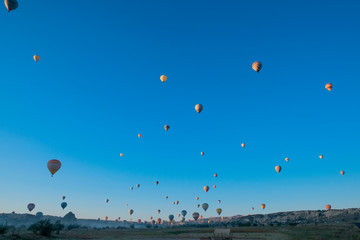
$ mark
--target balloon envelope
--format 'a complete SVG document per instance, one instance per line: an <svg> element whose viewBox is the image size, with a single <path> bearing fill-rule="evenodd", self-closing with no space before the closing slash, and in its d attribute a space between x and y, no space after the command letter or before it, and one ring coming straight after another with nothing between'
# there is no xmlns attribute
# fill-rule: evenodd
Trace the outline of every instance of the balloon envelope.
<svg viewBox="0 0 360 240"><path fill-rule="evenodd" d="M265 204L261 204L261 208L264 209L265 209L266 205Z"/></svg>
<svg viewBox="0 0 360 240"><path fill-rule="evenodd" d="M169 215L169 218L170 222L174 219L174 215Z"/></svg>
<svg viewBox="0 0 360 240"><path fill-rule="evenodd" d="M182 210L181 213L182 216L185 217L187 213L187 211L186 210Z"/></svg>
<svg viewBox="0 0 360 240"><path fill-rule="evenodd" d="M241 143L242 148L245 148L245 143Z"/></svg>
<svg viewBox="0 0 360 240"><path fill-rule="evenodd" d="M129 215L132 215L134 211L132 210L134 209L129 209L131 210L128 210Z"/></svg>
<svg viewBox="0 0 360 240"><path fill-rule="evenodd" d="M201 152L202 157L204 154L204 152Z"/></svg>
<svg viewBox="0 0 360 240"><path fill-rule="evenodd" d="M195 106L195 110L200 114L203 109L203 106L200 104L196 104Z"/></svg>
<svg viewBox="0 0 360 240"><path fill-rule="evenodd" d="M192 215L195 221L197 221L199 217L200 216L198 212L194 212Z"/></svg>
<svg viewBox="0 0 360 240"><path fill-rule="evenodd" d="M17 0L5 0L4 3L6 7L9 12L12 10L14 10L18 7L18 3Z"/></svg>
<svg viewBox="0 0 360 240"><path fill-rule="evenodd" d="M217 175L215 172L214 177L217 178L218 174Z"/></svg>
<svg viewBox="0 0 360 240"><path fill-rule="evenodd" d="M285 161L288 162L289 160L288 156L287 158L286 156Z"/></svg>
<svg viewBox="0 0 360 240"><path fill-rule="evenodd" d="M163 83L167 80L167 76L166 75L162 75L161 74L160 79Z"/></svg>
<svg viewBox="0 0 360 240"><path fill-rule="evenodd" d="M210 206L206 203L203 203L202 206L202 207L204 210L205 212L208 208Z"/></svg>
<svg viewBox="0 0 360 240"><path fill-rule="evenodd" d="M252 65L253 70L256 70L254 71L259 72L261 70L262 66L261 62L257 61L255 61Z"/></svg>
<svg viewBox="0 0 360 240"><path fill-rule="evenodd" d="M27 207L30 212L35 208L35 204L33 203L29 203L27 206Z"/></svg>
<svg viewBox="0 0 360 240"><path fill-rule="evenodd" d="M331 91L333 86L331 83L327 83L325 86L325 88L329 91Z"/></svg>
<svg viewBox="0 0 360 240"><path fill-rule="evenodd" d="M170 127L169 125L165 125L164 128L167 132L168 131Z"/></svg>
<svg viewBox="0 0 360 240"><path fill-rule="evenodd" d="M216 209L216 211L218 214L219 216L222 212L222 210L223 209L220 208Z"/></svg>
<svg viewBox="0 0 360 240"><path fill-rule="evenodd" d="M282 168L280 167L282 166L276 166L275 169L278 173L280 173Z"/></svg>
<svg viewBox="0 0 360 240"><path fill-rule="evenodd" d="M33 58L35 62L39 61L40 60L40 56L36 55L34 55Z"/></svg>
<svg viewBox="0 0 360 240"><path fill-rule="evenodd" d="M331 210L331 205L327 204L328 205L325 205L326 210Z"/></svg>
<svg viewBox="0 0 360 240"><path fill-rule="evenodd" d="M204 186L204 191L207 192L208 192L209 188L209 186Z"/></svg>
<svg viewBox="0 0 360 240"><path fill-rule="evenodd" d="M51 160L49 160L47 164L47 166L52 175L53 176L61 167L61 162L59 160L53 159Z"/></svg>
<svg viewBox="0 0 360 240"><path fill-rule="evenodd" d="M340 171L340 174L343 175L346 173L344 171Z"/></svg>
<svg viewBox="0 0 360 240"><path fill-rule="evenodd" d="M62 202L61 205L62 209L65 209L67 205L67 203L66 202Z"/></svg>

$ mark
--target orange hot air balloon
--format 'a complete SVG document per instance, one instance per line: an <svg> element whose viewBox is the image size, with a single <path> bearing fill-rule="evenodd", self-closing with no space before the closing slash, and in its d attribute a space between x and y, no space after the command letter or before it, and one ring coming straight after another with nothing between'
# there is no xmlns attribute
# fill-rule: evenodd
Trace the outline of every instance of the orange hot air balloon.
<svg viewBox="0 0 360 240"><path fill-rule="evenodd" d="M204 152L201 152L202 157L204 154Z"/></svg>
<svg viewBox="0 0 360 240"><path fill-rule="evenodd" d="M261 208L264 209L265 209L266 205L265 204L261 204Z"/></svg>
<svg viewBox="0 0 360 240"><path fill-rule="evenodd" d="M196 197L196 200L199 200L199 197Z"/></svg>
<svg viewBox="0 0 360 240"><path fill-rule="evenodd" d="M167 76L166 75L162 75L161 74L160 79L163 83L167 80Z"/></svg>
<svg viewBox="0 0 360 240"><path fill-rule="evenodd" d="M195 107L195 109L198 113L199 115L203 109L203 106L200 104L196 104Z"/></svg>
<svg viewBox="0 0 360 240"><path fill-rule="evenodd" d="M323 155L319 155L319 158L322 159L323 159Z"/></svg>
<svg viewBox="0 0 360 240"><path fill-rule="evenodd" d="M255 61L252 65L253 70L254 70L259 73L260 69L261 71L262 66L261 62L257 61Z"/></svg>
<svg viewBox="0 0 360 240"><path fill-rule="evenodd" d="M241 145L244 149L245 147L245 143L241 143Z"/></svg>
<svg viewBox="0 0 360 240"><path fill-rule="evenodd" d="M343 175L346 173L344 171L340 171L340 174Z"/></svg>
<svg viewBox="0 0 360 240"><path fill-rule="evenodd" d="M133 213L134 212L133 209L129 209L131 210L128 210L129 215L131 216Z"/></svg>
<svg viewBox="0 0 360 240"><path fill-rule="evenodd" d="M53 176L61 167L61 162L59 160L53 159L51 160L49 160L47 164L47 166L52 175Z"/></svg>
<svg viewBox="0 0 360 240"><path fill-rule="evenodd" d="M203 217L204 216L200 215L200 219L203 219Z"/></svg>
<svg viewBox="0 0 360 240"><path fill-rule="evenodd" d="M142 136L142 134L138 134L138 137L141 138Z"/></svg>
<svg viewBox="0 0 360 240"><path fill-rule="evenodd" d="M326 210L331 210L331 205L327 204L328 205L325 205Z"/></svg>
<svg viewBox="0 0 360 240"><path fill-rule="evenodd" d="M216 185L212 186L215 188L213 189L216 189Z"/></svg>
<svg viewBox="0 0 360 240"><path fill-rule="evenodd" d="M165 125L164 128L167 132L168 131L170 127L169 125Z"/></svg>
<svg viewBox="0 0 360 240"><path fill-rule="evenodd" d="M151 216L150 219L151 220L154 218Z"/></svg>
<svg viewBox="0 0 360 240"><path fill-rule="evenodd" d="M331 83L327 83L325 86L325 88L329 91L331 91L333 86Z"/></svg>
<svg viewBox="0 0 360 240"><path fill-rule="evenodd" d="M276 166L275 169L278 173L280 173L282 168L280 167L282 166Z"/></svg>
<svg viewBox="0 0 360 240"><path fill-rule="evenodd" d="M120 153L120 157L123 157L124 154L122 153Z"/></svg>
<svg viewBox="0 0 360 240"><path fill-rule="evenodd" d="M286 162L289 162L289 158L287 156L285 159Z"/></svg>
<svg viewBox="0 0 360 240"><path fill-rule="evenodd" d="M35 62L41 61L40 60L40 56L36 55L34 55L33 58Z"/></svg>
<svg viewBox="0 0 360 240"><path fill-rule="evenodd" d="M128 203L125 205L128 206Z"/></svg>
<svg viewBox="0 0 360 240"><path fill-rule="evenodd" d="M208 192L209 188L208 186L204 186L204 191L207 192Z"/></svg>
<svg viewBox="0 0 360 240"><path fill-rule="evenodd" d="M215 173L214 176L216 179L218 175Z"/></svg>

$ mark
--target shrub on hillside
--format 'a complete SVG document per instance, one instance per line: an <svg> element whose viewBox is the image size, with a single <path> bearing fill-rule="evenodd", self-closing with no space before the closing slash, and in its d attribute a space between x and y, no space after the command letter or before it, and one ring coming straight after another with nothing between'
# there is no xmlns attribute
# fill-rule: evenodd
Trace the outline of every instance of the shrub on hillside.
<svg viewBox="0 0 360 240"><path fill-rule="evenodd" d="M28 230L33 232L35 234L43 236L50 236L52 231L54 230L53 228L53 224L51 224L50 220L46 219L47 220L42 220L38 222L31 225L28 229Z"/></svg>
<svg viewBox="0 0 360 240"><path fill-rule="evenodd" d="M5 224L1 224L0 227L0 234L4 234L9 230L9 226L8 228L7 224L3 225Z"/></svg>

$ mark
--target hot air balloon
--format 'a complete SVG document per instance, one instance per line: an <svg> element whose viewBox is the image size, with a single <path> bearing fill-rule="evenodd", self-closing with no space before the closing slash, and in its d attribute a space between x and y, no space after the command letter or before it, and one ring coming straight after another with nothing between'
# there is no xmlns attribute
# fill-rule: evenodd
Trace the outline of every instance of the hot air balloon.
<svg viewBox="0 0 360 240"><path fill-rule="evenodd" d="M151 220L154 218L151 216L150 219Z"/></svg>
<svg viewBox="0 0 360 240"><path fill-rule="evenodd" d="M218 174L217 175L215 172L214 177L217 178Z"/></svg>
<svg viewBox="0 0 360 240"><path fill-rule="evenodd" d="M265 204L261 204L261 208L264 209L265 209L266 205Z"/></svg>
<svg viewBox="0 0 360 240"><path fill-rule="evenodd" d="M62 198L64 201L66 197L64 196L62 196Z"/></svg>
<svg viewBox="0 0 360 240"><path fill-rule="evenodd" d="M140 186L140 184L139 184L136 185L138 189Z"/></svg>
<svg viewBox="0 0 360 240"><path fill-rule="evenodd" d="M204 154L204 152L201 152L202 157Z"/></svg>
<svg viewBox="0 0 360 240"><path fill-rule="evenodd" d="M133 190L133 187L131 185L130 190Z"/></svg>
<svg viewBox="0 0 360 240"><path fill-rule="evenodd" d="M133 209L129 209L131 210L128 210L129 215L131 216L133 213L134 212Z"/></svg>
<svg viewBox="0 0 360 240"><path fill-rule="evenodd" d="M254 210L254 207L252 207L251 210Z"/></svg>
<svg viewBox="0 0 360 240"><path fill-rule="evenodd" d="M241 143L241 147L244 148L245 148L245 143Z"/></svg>
<svg viewBox="0 0 360 240"><path fill-rule="evenodd" d="M176 201L177 206L179 203L179 201Z"/></svg>
<svg viewBox="0 0 360 240"><path fill-rule="evenodd" d="M195 106L195 110L200 114L203 109L203 106L200 104L196 104Z"/></svg>
<svg viewBox="0 0 360 240"><path fill-rule="evenodd" d="M167 132L168 131L170 127L169 125L165 125L164 128Z"/></svg>
<svg viewBox="0 0 360 240"><path fill-rule="evenodd" d="M325 205L326 210L331 210L331 205L327 204L328 205Z"/></svg>
<svg viewBox="0 0 360 240"><path fill-rule="evenodd" d="M288 162L289 160L288 156L287 158L286 156L285 161Z"/></svg>
<svg viewBox="0 0 360 240"><path fill-rule="evenodd" d="M199 200L199 197L196 197L196 200Z"/></svg>
<svg viewBox="0 0 360 240"><path fill-rule="evenodd" d="M344 171L340 171L340 174L343 175L346 173Z"/></svg>
<svg viewBox="0 0 360 240"><path fill-rule="evenodd" d="M178 214L178 217L182 216L180 215L182 214Z"/></svg>
<svg viewBox="0 0 360 240"><path fill-rule="evenodd" d="M108 219L108 217L106 215L104 219L105 219L106 222Z"/></svg>
<svg viewBox="0 0 360 240"><path fill-rule="evenodd" d="M182 210L181 213L182 216L185 217L187 213L187 211L186 210Z"/></svg>
<svg viewBox="0 0 360 240"><path fill-rule="evenodd" d="M139 224L141 224L141 219L138 219L137 222Z"/></svg>
<svg viewBox="0 0 360 240"><path fill-rule="evenodd" d="M120 153L120 157L123 157L124 154L122 153Z"/></svg>
<svg viewBox="0 0 360 240"><path fill-rule="evenodd" d="M216 185L212 186L215 188L213 189L216 189Z"/></svg>
<svg viewBox="0 0 360 240"><path fill-rule="evenodd" d="M192 215L195 221L197 221L199 217L200 216L198 212L194 212Z"/></svg>
<svg viewBox="0 0 360 240"><path fill-rule="evenodd" d="M262 66L261 62L257 61L255 61L252 65L253 70L254 70L259 73L260 69L261 71Z"/></svg>
<svg viewBox="0 0 360 240"><path fill-rule="evenodd" d="M61 162L59 160L53 159L51 160L49 160L47 164L47 166L52 175L53 176L61 167Z"/></svg>
<svg viewBox="0 0 360 240"><path fill-rule="evenodd" d="M169 215L169 217L168 217L170 222L172 222L173 218L174 220L174 215Z"/></svg>
<svg viewBox="0 0 360 240"><path fill-rule="evenodd" d="M197 208L201 207L200 206L200 204L197 204Z"/></svg>
<svg viewBox="0 0 360 240"><path fill-rule="evenodd" d="M219 205L221 202L221 200L218 200Z"/></svg>
<svg viewBox="0 0 360 240"><path fill-rule="evenodd" d="M275 169L279 174L282 168L281 167L281 166L276 166Z"/></svg>
<svg viewBox="0 0 360 240"><path fill-rule="evenodd" d="M331 83L327 83L325 86L325 88L329 91L331 91L333 86Z"/></svg>
<svg viewBox="0 0 360 240"><path fill-rule="evenodd" d="M165 196L166 199L168 199L168 196Z"/></svg>
<svg viewBox="0 0 360 240"><path fill-rule="evenodd" d="M203 203L202 205L203 211L204 209L205 213L208 208L210 206L206 203Z"/></svg>
<svg viewBox="0 0 360 240"><path fill-rule="evenodd" d="M67 203L66 202L62 202L61 205L62 209L65 209L67 205Z"/></svg>
<svg viewBox="0 0 360 240"><path fill-rule="evenodd" d="M128 203L126 203L126 206L128 206Z"/></svg>
<svg viewBox="0 0 360 240"><path fill-rule="evenodd" d="M159 218L155 221L159 224L163 221L161 220L163 219Z"/></svg>
<svg viewBox="0 0 360 240"><path fill-rule="evenodd" d="M155 224L155 220L153 220L150 222L154 225Z"/></svg>
<svg viewBox="0 0 360 240"><path fill-rule="evenodd" d="M157 210L157 213L160 214L161 210L159 210L161 209Z"/></svg>
<svg viewBox="0 0 360 240"><path fill-rule="evenodd" d="M34 55L33 58L35 62L38 62L40 60L40 56L36 55Z"/></svg>
<svg viewBox="0 0 360 240"><path fill-rule="evenodd" d="M105 199L105 203L108 203L109 201L109 199Z"/></svg>
<svg viewBox="0 0 360 240"><path fill-rule="evenodd" d="M27 206L27 207L30 212L35 208L35 204L33 203L29 203Z"/></svg>
<svg viewBox="0 0 360 240"><path fill-rule="evenodd" d="M319 155L319 158L322 159L323 159L323 155Z"/></svg>
<svg viewBox="0 0 360 240"><path fill-rule="evenodd" d="M207 192L208 192L209 188L209 186L204 186L204 191Z"/></svg>
<svg viewBox="0 0 360 240"><path fill-rule="evenodd" d="M185 218L183 217L181 217L180 221L183 222L185 221Z"/></svg>
<svg viewBox="0 0 360 240"><path fill-rule="evenodd" d="M159 183L159 181L156 181L155 184L158 185Z"/></svg>
<svg viewBox="0 0 360 240"><path fill-rule="evenodd" d="M163 83L167 80L167 76L166 75L162 75L161 74L160 79Z"/></svg>
<svg viewBox="0 0 360 240"><path fill-rule="evenodd" d="M4 3L8 11L9 12L16 9L18 7L18 3L17 0L5 0Z"/></svg>
<svg viewBox="0 0 360 240"><path fill-rule="evenodd" d="M173 205L175 205L175 202L172 202Z"/></svg>
<svg viewBox="0 0 360 240"><path fill-rule="evenodd" d="M222 212L222 210L223 209L220 208L216 209L216 211L218 214L219 216Z"/></svg>
<svg viewBox="0 0 360 240"><path fill-rule="evenodd" d="M138 137L141 138L142 136L142 134L138 134Z"/></svg>

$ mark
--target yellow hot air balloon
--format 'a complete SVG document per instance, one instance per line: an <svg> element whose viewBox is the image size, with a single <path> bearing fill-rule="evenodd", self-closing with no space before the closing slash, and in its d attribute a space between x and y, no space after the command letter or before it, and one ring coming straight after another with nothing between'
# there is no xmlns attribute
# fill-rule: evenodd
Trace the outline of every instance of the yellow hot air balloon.
<svg viewBox="0 0 360 240"><path fill-rule="evenodd" d="M331 210L331 205L327 204L328 205L325 205L326 210Z"/></svg>
<svg viewBox="0 0 360 240"><path fill-rule="evenodd" d="M287 156L285 159L286 162L289 162L289 158Z"/></svg>
<svg viewBox="0 0 360 240"><path fill-rule="evenodd" d="M261 71L262 66L261 62L257 61L255 61L252 65L253 70L254 70L259 73L260 69Z"/></svg>
<svg viewBox="0 0 360 240"><path fill-rule="evenodd" d="M279 174L282 168L281 167L281 166L276 166L275 169Z"/></svg>
<svg viewBox="0 0 360 240"><path fill-rule="evenodd" d="M245 147L245 143L241 143L241 145L244 149Z"/></svg>
<svg viewBox="0 0 360 240"><path fill-rule="evenodd" d="M47 166L52 175L53 176L61 167L61 162L59 160L53 159L51 160L49 160L47 164Z"/></svg>
<svg viewBox="0 0 360 240"><path fill-rule="evenodd" d="M344 171L340 171L340 174L343 175L346 173Z"/></svg>
<svg viewBox="0 0 360 240"><path fill-rule="evenodd" d="M200 114L203 109L203 106L200 104L196 104L195 106L195 110Z"/></svg>
<svg viewBox="0 0 360 240"><path fill-rule="evenodd" d="M36 62L38 62L40 60L40 56L36 55L34 55L33 58L35 61Z"/></svg>
<svg viewBox="0 0 360 240"><path fill-rule="evenodd" d="M323 155L319 155L319 158L322 159L323 159Z"/></svg>
<svg viewBox="0 0 360 240"><path fill-rule="evenodd" d="M327 83L325 86L325 88L329 91L331 91L333 86L331 83Z"/></svg>
<svg viewBox="0 0 360 240"><path fill-rule="evenodd" d="M165 125L164 128L167 132L168 131L170 127L168 126L170 125Z"/></svg>
<svg viewBox="0 0 360 240"><path fill-rule="evenodd" d="M4 3L8 11L9 12L16 9L18 7L18 3L17 0L4 0Z"/></svg>
<svg viewBox="0 0 360 240"><path fill-rule="evenodd" d="M123 157L124 154L122 153L120 153L120 157Z"/></svg>
<svg viewBox="0 0 360 240"><path fill-rule="evenodd" d="M208 192L209 188L209 186L204 186L204 191L207 192Z"/></svg>
<svg viewBox="0 0 360 240"><path fill-rule="evenodd" d="M216 209L216 211L218 214L219 216L222 212L222 210L223 209L220 208Z"/></svg>
<svg viewBox="0 0 360 240"><path fill-rule="evenodd" d="M202 157L204 154L204 152L201 152Z"/></svg>
<svg viewBox="0 0 360 240"><path fill-rule="evenodd" d="M167 80L167 76L166 75L162 75L161 74L160 79L163 83Z"/></svg>
<svg viewBox="0 0 360 240"><path fill-rule="evenodd" d="M265 209L266 205L265 204L261 204L261 208L264 209Z"/></svg>

